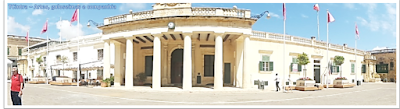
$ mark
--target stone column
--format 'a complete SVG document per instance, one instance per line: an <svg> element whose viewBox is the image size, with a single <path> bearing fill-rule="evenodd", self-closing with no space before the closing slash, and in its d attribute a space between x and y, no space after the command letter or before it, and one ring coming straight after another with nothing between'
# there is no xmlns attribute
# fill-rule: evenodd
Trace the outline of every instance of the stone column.
<svg viewBox="0 0 400 109"><path fill-rule="evenodd" d="M104 43L104 48L103 57L104 55L103 60L103 65L104 63L103 68L104 66L103 71L103 79L110 78L110 42L109 40L105 40Z"/></svg>
<svg viewBox="0 0 400 109"><path fill-rule="evenodd" d="M215 60L214 67L214 90L219 90L223 89L223 44L222 35L224 34L215 34L215 55L214 62Z"/></svg>
<svg viewBox="0 0 400 109"><path fill-rule="evenodd" d="M190 33L184 33L184 50L183 67L183 90L191 90L192 88L192 42L191 38L192 34Z"/></svg>
<svg viewBox="0 0 400 109"><path fill-rule="evenodd" d="M160 37L163 35L161 34L153 34L154 38L153 45L153 64L152 81L152 88L155 89L160 89L161 85L161 44Z"/></svg>
<svg viewBox="0 0 400 109"><path fill-rule="evenodd" d="M133 86L133 37L130 37L126 39L126 55L125 66L126 64L125 71L125 87L128 88L132 88Z"/></svg>
<svg viewBox="0 0 400 109"><path fill-rule="evenodd" d="M111 40L111 44L113 44L115 48L114 51L115 49L114 56L114 86L118 87L121 86L122 78L122 67L123 67L121 63L123 56L122 57L121 43L113 40L112 42Z"/></svg>
<svg viewBox="0 0 400 109"><path fill-rule="evenodd" d="M235 78L236 76L235 80L236 84L235 82L236 87L242 87L242 82L243 76L242 78L243 72L243 38L240 38L236 39L236 58L235 56L236 60L236 73Z"/></svg>
<svg viewBox="0 0 400 109"><path fill-rule="evenodd" d="M251 48L250 43L250 35L243 35L242 37L244 38L243 45L244 45L243 48L243 56L244 54L243 59L244 63L243 64L243 82L242 80L243 86L242 84L243 89L250 89L251 87L250 69L250 66L249 66L251 63L249 59L252 58L249 56L251 56L249 52L250 46Z"/></svg>

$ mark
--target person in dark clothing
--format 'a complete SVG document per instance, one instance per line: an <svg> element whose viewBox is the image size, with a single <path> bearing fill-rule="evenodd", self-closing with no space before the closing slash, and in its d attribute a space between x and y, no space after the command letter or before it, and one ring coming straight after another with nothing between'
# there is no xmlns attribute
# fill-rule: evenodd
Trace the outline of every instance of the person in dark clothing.
<svg viewBox="0 0 400 109"><path fill-rule="evenodd" d="M18 74L18 70L14 70L13 72L11 84L11 99L13 103L13 105L22 105L21 97L22 95L22 90L24 86L24 80L22 75Z"/></svg>
<svg viewBox="0 0 400 109"><path fill-rule="evenodd" d="M276 88L277 90L275 91L279 91L280 90L279 83L280 79L277 73L276 75L276 79L275 77L276 84Z"/></svg>

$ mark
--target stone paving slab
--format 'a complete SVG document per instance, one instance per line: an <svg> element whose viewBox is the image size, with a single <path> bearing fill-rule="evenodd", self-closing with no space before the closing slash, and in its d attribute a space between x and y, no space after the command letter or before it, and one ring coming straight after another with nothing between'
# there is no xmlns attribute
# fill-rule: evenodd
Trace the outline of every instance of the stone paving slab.
<svg viewBox="0 0 400 109"><path fill-rule="evenodd" d="M384 83L375 84L367 83L361 86L357 86L353 88L332 88L315 91L294 91L291 93L276 92L273 90L245 90L238 88L226 87L221 91L214 91L209 88L194 87L192 91L184 91L181 89L174 87L163 87L159 90L154 90L148 87L137 87L131 88L117 87L101 88L95 87L59 86L55 86L43 84L26 84L23 97L23 105L396 105L396 84ZM8 86L8 93L7 97L10 98L9 83ZM8 99L8 105L11 105L11 99Z"/></svg>

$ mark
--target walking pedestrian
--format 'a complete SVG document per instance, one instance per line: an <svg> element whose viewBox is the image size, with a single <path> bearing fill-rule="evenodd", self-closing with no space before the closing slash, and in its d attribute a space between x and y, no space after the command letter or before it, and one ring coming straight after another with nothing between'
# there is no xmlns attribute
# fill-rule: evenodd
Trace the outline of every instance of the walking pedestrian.
<svg viewBox="0 0 400 109"><path fill-rule="evenodd" d="M22 77L19 73L18 75L18 70L14 70L12 77L11 84L11 98L14 106L15 105L22 105L21 99L23 92L22 94L22 90L24 86L24 82L23 75Z"/></svg>
<svg viewBox="0 0 400 109"><path fill-rule="evenodd" d="M276 79L275 77L276 85L276 91L278 92L280 90L279 83L280 79L277 73L276 75Z"/></svg>

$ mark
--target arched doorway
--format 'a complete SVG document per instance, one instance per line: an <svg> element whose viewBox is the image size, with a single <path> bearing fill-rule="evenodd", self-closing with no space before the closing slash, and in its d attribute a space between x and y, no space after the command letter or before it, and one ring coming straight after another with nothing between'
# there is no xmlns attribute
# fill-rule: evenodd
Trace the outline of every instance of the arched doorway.
<svg viewBox="0 0 400 109"><path fill-rule="evenodd" d="M183 73L183 49L176 49L172 52L171 57L171 83L177 85L182 85Z"/></svg>

